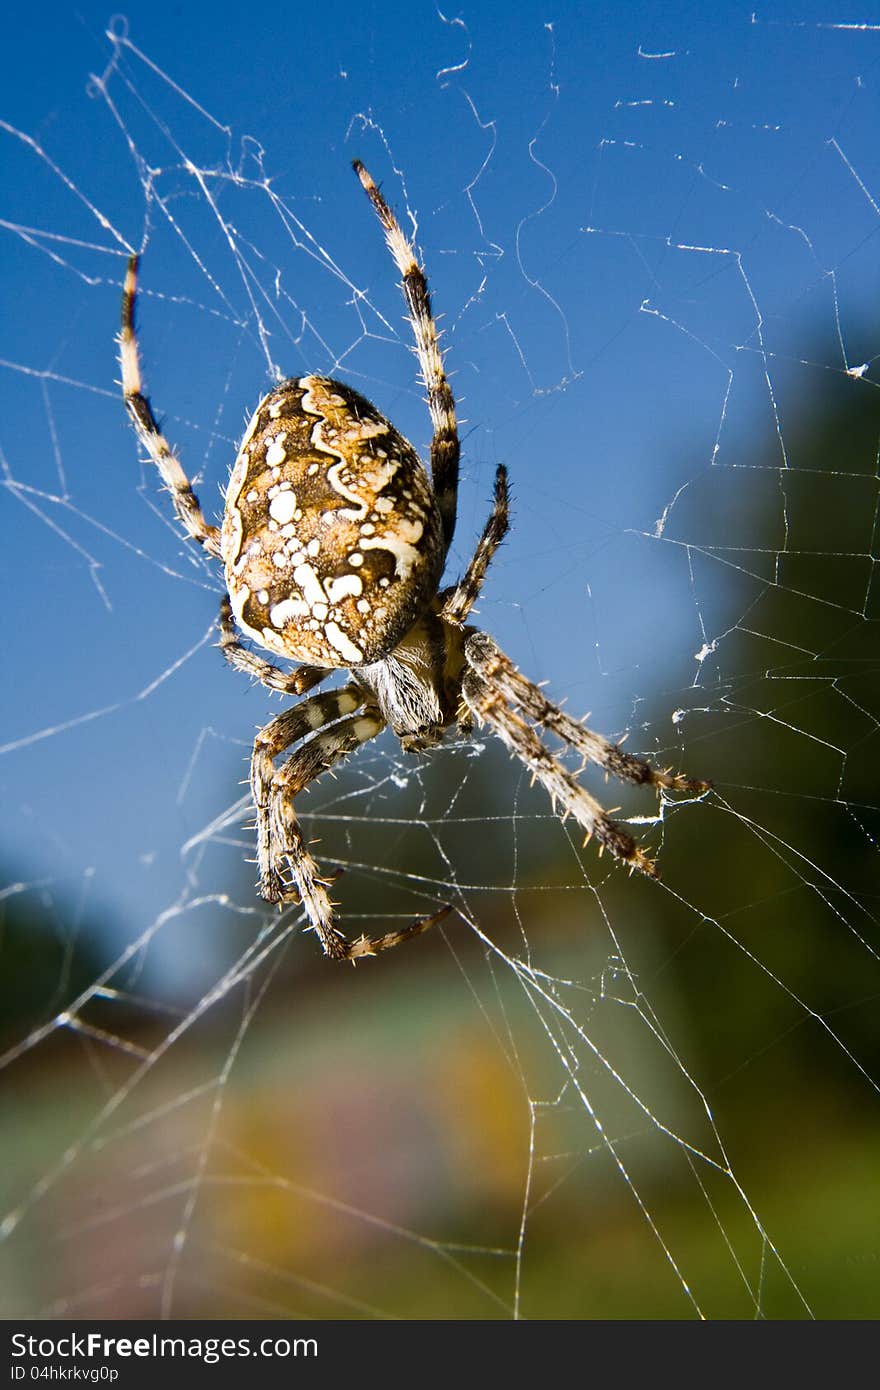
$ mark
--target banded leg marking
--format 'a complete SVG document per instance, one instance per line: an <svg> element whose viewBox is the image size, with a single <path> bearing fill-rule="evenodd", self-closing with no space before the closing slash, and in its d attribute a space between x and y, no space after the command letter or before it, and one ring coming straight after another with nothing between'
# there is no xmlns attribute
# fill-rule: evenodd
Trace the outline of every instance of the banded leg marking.
<svg viewBox="0 0 880 1390"><path fill-rule="evenodd" d="M283 901L287 895L287 888L279 858L286 842L275 835L273 825L273 805L276 782L281 773L275 769L274 759L298 740L359 708L365 700L358 687L350 685L339 690L313 696L283 712L260 731L255 739L251 763L251 787L256 812L257 854L260 893L269 902ZM321 759L321 748L313 748L311 755L313 771L309 781L331 764ZM328 730L323 739L332 739L333 730ZM303 839L297 830L300 844Z"/></svg>
<svg viewBox="0 0 880 1390"><path fill-rule="evenodd" d="M497 467L494 488L493 509L488 519L467 570L443 604L441 616L448 621L460 625L465 622L478 597L488 568L498 548L509 530L509 498L507 468L502 464Z"/></svg>
<svg viewBox="0 0 880 1390"><path fill-rule="evenodd" d="M653 877L658 876L655 864L641 849L631 835L609 817L598 801L561 766L541 741L531 726L508 706L502 693L471 668L465 674L462 687L464 700L479 722L488 725L516 757L528 767L550 796L554 809L561 806L564 816L571 814L586 831L588 839L595 836L600 845L629 866Z"/></svg>
<svg viewBox="0 0 880 1390"><path fill-rule="evenodd" d="M301 695L312 689L331 674L330 670L306 665L300 666L291 671L285 671L255 654L242 643L235 627L231 605L228 597L223 597L220 608L220 647L224 657L232 667L244 673L267 687L286 694Z"/></svg>
<svg viewBox="0 0 880 1390"><path fill-rule="evenodd" d="M430 293L424 273L417 260L412 242L404 235L394 214L368 172L359 160L354 160L353 167L383 227L388 248L402 277L402 289L413 331L422 378L427 391L427 401L434 431L430 452L433 487L443 524L445 546L448 551L455 530L460 450L454 396L445 372L437 327L432 310Z"/></svg>
<svg viewBox="0 0 880 1390"><path fill-rule="evenodd" d="M121 317L120 356L124 402L140 439L171 495L176 514L188 535L215 556L220 556L220 529L208 523L188 478L157 422L148 397L144 394L135 320L139 256L134 255L129 258L123 291Z"/></svg>
<svg viewBox="0 0 880 1390"><path fill-rule="evenodd" d="M341 690L313 696L279 716L257 736L252 763L252 787L256 807L261 891L269 901L289 901L292 896L286 874L291 877L298 896L327 956L336 960L354 960L382 953L420 934L447 915L449 906L376 939L363 936L352 943L345 940L334 922L334 909L327 890L332 880L323 876L304 839L294 804L296 796L322 774L382 731L386 723L375 709L353 714L364 702L364 695L356 685L348 685ZM315 735L295 751L278 770L272 758L310 732ZM323 726L339 717L339 722L319 733Z"/></svg>
<svg viewBox="0 0 880 1390"><path fill-rule="evenodd" d="M555 733L588 761L598 765L619 780L639 785L650 784L659 789L700 793L710 789L711 783L655 767L652 763L624 752L619 744L613 744L574 719L549 701L541 689L525 678L487 633L473 632L465 643L465 655L469 665L489 681L507 701L519 708L532 720Z"/></svg>

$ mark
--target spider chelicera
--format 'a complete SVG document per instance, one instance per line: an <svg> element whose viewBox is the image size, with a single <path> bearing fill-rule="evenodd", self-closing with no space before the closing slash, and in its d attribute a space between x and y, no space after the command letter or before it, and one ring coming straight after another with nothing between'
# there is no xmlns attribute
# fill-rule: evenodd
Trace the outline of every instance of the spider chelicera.
<svg viewBox="0 0 880 1390"><path fill-rule="evenodd" d="M490 728L545 788L562 819L570 815L627 867L657 877L655 863L546 747L537 730L548 730L583 758L622 780L665 790L703 792L710 784L660 769L612 744L566 714L520 673L489 636L466 624L489 565L509 526L507 471L497 468L492 509L464 576L447 588L439 589L455 525L460 450L454 398L446 375L425 274L388 204L362 164L353 167L381 223L401 280L433 428L429 477L414 448L367 399L341 382L314 374L282 381L261 401L246 430L229 481L221 527L210 524L144 393L135 323L139 256L130 257L122 299L121 359L123 398L138 435L171 495L177 516L190 537L224 562L227 593L220 612L220 646L231 665L276 691L301 697L341 667L351 677L341 688L302 699L266 725L256 736L251 762L260 894L271 903L300 902L328 957L344 961L374 955L421 933L451 910L447 907L384 936L347 941L336 924L325 878L303 838L294 804L297 793L389 725L406 751L428 751L454 726L467 735L476 722ZM271 664L242 644L239 633L298 666L289 672ZM295 745L295 751L276 767L276 759Z"/></svg>

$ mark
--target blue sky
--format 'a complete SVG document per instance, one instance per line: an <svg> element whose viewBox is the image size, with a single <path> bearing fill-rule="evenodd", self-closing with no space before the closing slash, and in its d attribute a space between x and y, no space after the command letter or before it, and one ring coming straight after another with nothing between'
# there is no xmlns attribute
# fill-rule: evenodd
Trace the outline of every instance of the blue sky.
<svg viewBox="0 0 880 1390"><path fill-rule="evenodd" d="M155 404L209 508L216 508L244 419L279 372L335 371L367 394L423 449L429 438L390 262L348 164L359 155L402 215L414 213L466 427L456 568L483 521L498 460L511 468L516 528L488 584L480 615L522 666L614 734L635 726L632 747L678 749L670 714L725 679L723 636L748 616L751 581L713 561L704 547L723 541L758 563L754 518L763 483L738 474L733 494L715 486L718 467L783 460L796 414L826 376L862 361L864 316L877 297L877 35L827 27L852 17L819 4L777 6L754 19L748 5L473 5L443 16L433 5L334 6L140 5L127 9L128 40L114 55L106 8L56 5L7 20L2 118L19 133L2 134L0 443L11 488L2 496L5 587L14 597L7 629L2 785L5 865L13 878L48 880L57 903L93 903L124 919L130 937L193 884L218 886L216 861L203 871L180 848L235 801L252 730L275 706L223 668L210 633L219 579L177 536L116 398L115 334L125 249L143 247L142 351ZM716 641L720 649L703 667L693 655ZM647 698L654 724L638 729Z"/></svg>

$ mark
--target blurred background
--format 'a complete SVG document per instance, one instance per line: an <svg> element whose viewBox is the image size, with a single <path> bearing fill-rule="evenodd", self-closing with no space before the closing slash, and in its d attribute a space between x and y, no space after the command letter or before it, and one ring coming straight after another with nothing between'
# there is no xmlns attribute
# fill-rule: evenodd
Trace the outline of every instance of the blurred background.
<svg viewBox="0 0 880 1390"><path fill-rule="evenodd" d="M7 617L3 691L0 941L0 1306L5 1317L858 1318L880 1311L877 601L879 34L833 4L776 7L561 4L518 12L480 0L448 16L429 5L340 5L332 12L159 2L113 18L91 2L9 20L0 142L0 457ZM431 436L393 267L349 161L364 160L424 254L462 418L463 474L451 579L466 566L501 460L513 479L514 527L487 580L477 619L552 697L630 750L714 781L711 794L663 802L585 771L584 781L659 857L662 883L628 877L556 820L545 797L489 738L408 759L387 735L300 799L303 821L333 870L346 933L381 932L450 901L457 911L415 944L352 970L325 963L295 907L279 915L256 897L245 777L253 733L280 705L225 666L215 646L219 575L181 536L120 404L115 338L126 255L142 250L141 346L152 401L209 511L216 513L245 419L276 378L312 370L342 377L374 401L424 453Z"/></svg>

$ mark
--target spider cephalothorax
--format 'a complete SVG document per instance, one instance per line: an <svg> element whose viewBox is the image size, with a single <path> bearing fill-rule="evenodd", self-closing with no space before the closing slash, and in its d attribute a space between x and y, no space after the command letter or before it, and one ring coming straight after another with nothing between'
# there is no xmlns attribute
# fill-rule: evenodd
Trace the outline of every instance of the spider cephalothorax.
<svg viewBox="0 0 880 1390"><path fill-rule="evenodd" d="M490 727L545 787L562 817L572 815L592 837L630 867L656 877L655 864L547 748L536 730L548 729L573 751L621 780L701 793L709 784L674 774L628 754L569 717L519 672L488 635L466 625L489 564L508 528L507 474L503 464L496 472L493 508L464 576L445 591L439 588L455 525L459 448L454 398L446 377L426 280L410 243L363 165L353 166L381 222L400 275L433 425L429 478L414 448L363 396L338 381L313 375L283 381L261 401L247 428L228 485L222 528L208 523L185 473L162 433L143 389L134 320L138 257L130 257L122 302L121 364L124 399L139 436L172 495L176 513L189 535L224 562L227 594L220 607L221 650L232 665L281 693L303 695L341 667L351 676L342 688L303 699L272 720L256 737L251 762L260 892L270 902L300 901L327 954L338 960L374 955L422 932L448 912L447 908L379 938L347 942L336 926L327 883L303 839L293 802L299 790L388 726L408 752L431 749L453 725L468 734L475 720ZM290 672L274 666L242 644L237 630L276 655L299 664ZM274 761L296 743L297 749L278 767Z"/></svg>

